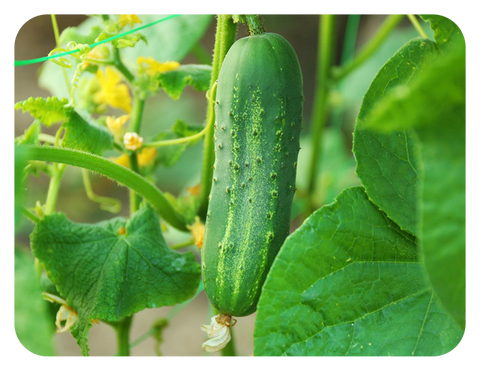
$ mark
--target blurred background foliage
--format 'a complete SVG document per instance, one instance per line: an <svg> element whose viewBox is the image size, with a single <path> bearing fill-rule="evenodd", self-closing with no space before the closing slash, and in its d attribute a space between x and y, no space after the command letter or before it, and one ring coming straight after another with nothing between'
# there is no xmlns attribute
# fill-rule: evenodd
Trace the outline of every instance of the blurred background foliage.
<svg viewBox="0 0 480 372"><path fill-rule="evenodd" d="M361 184L355 174L355 162L351 150L354 125L362 99L377 71L406 42L418 35L406 17L371 58L335 86L330 99L333 112L328 121L324 138L323 155L317 160L321 171L318 177L315 201L318 206L331 203L344 188ZM23 217L18 220L16 231L16 332L23 344L30 350L43 355L79 355L80 351L69 333L56 335L53 340L39 336L53 333L56 309L43 300L30 300L32 291L37 291L27 279L36 276L33 266L33 259L29 253L29 235L34 226ZM318 15L264 15L263 19L266 31L280 33L292 44L298 56L303 72L305 101L303 130L297 177L298 196L306 186L310 153L309 126L314 96L319 19ZM159 61L176 58L180 63L203 63L210 56L214 43L215 24L213 16L195 16L190 27L169 21L145 30L149 44L140 43L126 52L127 62L136 60L133 52L155 57ZM187 87L180 100L173 100L163 92L147 100L141 134L148 137L169 129L179 119L190 125L203 125L207 102L204 94ZM200 326L208 320L208 302L203 292L177 316L163 332L162 354L167 355L200 355L203 338ZM188 189L198 184L200 177L203 141L199 141L176 154L179 160L173 164L161 164L156 171L153 179L160 189L176 196L189 194ZM113 217L111 213L102 210L86 197L80 168L67 167L62 183L56 210L64 212L71 221L92 223ZM15 67L15 103L28 98L61 94L54 90L65 89L61 68L48 61L47 64ZM45 56L56 47L50 16L44 15L29 19L19 31L15 43L15 60L22 60ZM385 17L369 15L359 17L358 32L351 33L345 40L345 32L348 16L338 16L335 63L339 65L346 55L342 51L346 41L358 51L373 35ZM101 323L93 328L90 334L91 355L113 355L117 351L114 331ZM122 217L128 215L128 191L101 176L91 175L93 187L97 194L117 198L123 201ZM48 189L48 177L40 174L28 177L23 203L32 208L38 199L43 201ZM252 355L254 314L242 320L242 327L235 328L235 341L239 355ZM170 308L144 310L134 321L131 336L133 340L148 331L154 321L166 315ZM90 19L80 15L57 15L60 30L86 22L91 23L98 22L98 17ZM150 338L131 350L133 355L155 355L155 338ZM15 136L21 135L31 123L31 117L15 111ZM292 231L301 224L304 204L299 197L294 200ZM189 235L169 228L165 235L168 244L177 244L189 239ZM45 72L39 82L39 72L43 69L56 69L58 80ZM161 14L142 17L145 23L161 18ZM239 29L238 38L247 36L247 29L243 24ZM184 31L197 28L194 37ZM54 135L54 129L48 127L45 132ZM194 43L196 34L201 36L198 44ZM43 315L30 316L36 311Z"/></svg>

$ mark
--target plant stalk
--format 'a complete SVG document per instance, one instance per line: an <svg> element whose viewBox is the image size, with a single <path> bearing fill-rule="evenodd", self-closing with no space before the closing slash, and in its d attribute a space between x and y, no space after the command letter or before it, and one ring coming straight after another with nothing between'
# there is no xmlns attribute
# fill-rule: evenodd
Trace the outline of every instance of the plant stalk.
<svg viewBox="0 0 480 372"><path fill-rule="evenodd" d="M244 17L249 29L249 35L259 35L265 33L265 30L260 19L258 15L244 15Z"/></svg>
<svg viewBox="0 0 480 372"><path fill-rule="evenodd" d="M399 23L403 19L404 15L389 15L384 21L377 32L363 48L352 62L346 65L333 70L333 79L336 81L341 80L361 65L373 55Z"/></svg>
<svg viewBox="0 0 480 372"><path fill-rule="evenodd" d="M134 132L138 134L140 131L143 114L145 104L145 100L139 97L139 95L136 91L134 94L133 104L129 128L129 132ZM134 191L130 189L130 213L132 214L136 212L141 202L140 196ZM130 166L133 172L141 174L139 169L137 151L133 151L129 156L130 160Z"/></svg>
<svg viewBox="0 0 480 372"><path fill-rule="evenodd" d="M214 132L215 112L214 108L215 100L215 95L213 92L213 88L218 78L223 61L228 51L235 41L236 36L237 26L233 21L230 15L218 15L212 66L212 74L210 84L210 90L211 96L208 103L206 121L206 126L209 128L205 134L204 145L204 152L201 177L200 204L198 215L203 218L206 214L208 206L208 198L212 183L214 159L214 145L213 140Z"/></svg>
<svg viewBox="0 0 480 372"><path fill-rule="evenodd" d="M129 69L125 66L121 60L120 55L119 49L114 47L112 48L113 54L113 63L117 70L122 73L122 75L126 78L128 82L133 83L135 79L134 75L131 73Z"/></svg>
<svg viewBox="0 0 480 372"><path fill-rule="evenodd" d="M189 232L184 217L176 211L162 192L158 188L143 177L135 172L100 156L72 149L33 145L19 145L24 147L29 150L26 154L28 161L33 160L59 163L66 164L88 169L94 172L105 176L133 190L148 201L157 213L168 223L179 230Z"/></svg>
<svg viewBox="0 0 480 372"><path fill-rule="evenodd" d="M114 327L116 331L117 337L117 347L118 351L117 356L130 356L130 350L129 337L133 316L128 316L117 323Z"/></svg>
<svg viewBox="0 0 480 372"><path fill-rule="evenodd" d="M307 196L309 201L307 214L310 214L314 209L314 194L316 190L316 181L319 170L320 157L322 153L324 129L328 114L328 99L331 87L330 76L331 68L334 61L335 45L336 15L321 15L319 29L316 83L315 97L311 123L311 142L312 150L308 178Z"/></svg>

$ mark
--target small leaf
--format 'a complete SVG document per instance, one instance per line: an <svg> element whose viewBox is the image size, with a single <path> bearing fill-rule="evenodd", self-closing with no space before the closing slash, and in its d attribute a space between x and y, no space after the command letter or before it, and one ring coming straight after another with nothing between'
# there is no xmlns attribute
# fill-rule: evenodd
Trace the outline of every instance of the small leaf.
<svg viewBox="0 0 480 372"><path fill-rule="evenodd" d="M118 321L125 317L144 309L171 306L187 300L195 294L200 280L200 269L191 253L180 254L169 249L161 233L160 222L154 211L148 207L144 207L134 214L131 219L117 218L96 224L82 224L70 222L63 214L55 214L44 217L36 226L31 236L32 248L35 256L44 264L48 277L56 286L60 294L78 314L79 318L72 331L84 354L88 353L87 339L92 320Z"/></svg>
<svg viewBox="0 0 480 372"><path fill-rule="evenodd" d="M30 115L39 120L45 125L49 127L53 124L66 121L73 109L72 107L64 107L68 104L68 100L64 98L50 97L46 98L42 97L35 98L31 97L26 100L16 103L14 108L17 110L22 109L23 112L29 112Z"/></svg>
<svg viewBox="0 0 480 372"><path fill-rule="evenodd" d="M135 34L126 35L126 36L116 40L112 41L112 43L116 48L120 49L130 47L134 47L139 41L143 41L146 44L148 44L147 40L143 35L139 33L135 33Z"/></svg>
<svg viewBox="0 0 480 372"><path fill-rule="evenodd" d="M77 112L73 111L70 116L69 120L63 124L66 130L65 134L62 141L62 147L65 147L80 150L100 155L106 150L111 149L113 145L113 139L110 133L105 128L100 126L93 121L93 119L86 114L81 115Z"/></svg>
<svg viewBox="0 0 480 372"><path fill-rule="evenodd" d="M438 304L425 279L414 237L403 231L371 202L362 187L356 187L345 190L333 204L325 206L313 214L284 243L269 273L261 294L255 326L255 355L343 355L393 355L439 355L449 352L459 343L463 332Z"/></svg>
<svg viewBox="0 0 480 372"><path fill-rule="evenodd" d="M38 120L34 120L34 121L25 131L23 136L21 136L17 142L17 144L26 144L33 145L38 144L40 131L41 129L41 122Z"/></svg>
<svg viewBox="0 0 480 372"><path fill-rule="evenodd" d="M161 73L156 76L156 79L160 82L161 86L170 97L175 100L179 99L183 91L187 85L191 85L196 91L205 91L209 89L212 70L212 67L208 65L195 65L183 65L172 71Z"/></svg>

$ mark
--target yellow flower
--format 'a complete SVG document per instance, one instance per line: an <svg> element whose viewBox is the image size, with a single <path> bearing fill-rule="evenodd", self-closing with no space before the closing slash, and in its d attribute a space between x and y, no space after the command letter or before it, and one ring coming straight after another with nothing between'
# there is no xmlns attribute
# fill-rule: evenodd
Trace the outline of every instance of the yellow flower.
<svg viewBox="0 0 480 372"><path fill-rule="evenodd" d="M175 61L168 61L163 63L157 61L151 57L145 58L147 57L138 57L137 62L141 67L147 74L152 76L157 73L162 73L175 70L180 66L180 63Z"/></svg>
<svg viewBox="0 0 480 372"><path fill-rule="evenodd" d="M141 148L143 144L143 138L138 135L137 133L131 132L127 132L124 136L124 144L126 149L133 151L137 150Z"/></svg>
<svg viewBox="0 0 480 372"><path fill-rule="evenodd" d="M112 107L121 109L128 113L131 113L131 97L127 85L121 82L121 75L111 67L107 67L104 72L99 69L96 74L101 86L100 91L95 94L94 99L95 103L100 104L107 104Z"/></svg>
<svg viewBox="0 0 480 372"><path fill-rule="evenodd" d="M203 244L204 237L205 225L200 221L199 216L195 217L195 222L193 225L187 226L190 230L195 241L195 245L200 249L202 248Z"/></svg>
<svg viewBox="0 0 480 372"><path fill-rule="evenodd" d="M117 118L116 118L112 116L107 116L106 123L109 130L114 136L116 138L121 138L123 130L125 123L129 120L130 116L131 115L124 115Z"/></svg>
<svg viewBox="0 0 480 372"><path fill-rule="evenodd" d="M118 23L117 23L120 28L124 28L125 26L130 25L133 27L136 24L141 24L142 22L140 18L137 15L133 14L123 14L119 16Z"/></svg>
<svg viewBox="0 0 480 372"><path fill-rule="evenodd" d="M141 167L150 165L154 161L157 154L157 150L153 147L146 147L137 155L138 163Z"/></svg>
<svg viewBox="0 0 480 372"><path fill-rule="evenodd" d="M131 167L130 166L129 158L128 154L123 154L116 158L110 158L112 161L127 168Z"/></svg>
<svg viewBox="0 0 480 372"><path fill-rule="evenodd" d="M200 183L195 186L186 188L189 193L194 196L199 196L200 194L200 190L201 186Z"/></svg>

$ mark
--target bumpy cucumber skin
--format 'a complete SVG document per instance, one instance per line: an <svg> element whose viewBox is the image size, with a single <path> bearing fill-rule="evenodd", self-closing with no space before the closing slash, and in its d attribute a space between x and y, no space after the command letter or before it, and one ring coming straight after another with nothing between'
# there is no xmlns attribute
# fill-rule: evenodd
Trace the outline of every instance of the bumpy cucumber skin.
<svg viewBox="0 0 480 372"><path fill-rule="evenodd" d="M218 81L216 99L215 151L216 157L202 253L202 268L205 290L213 306L221 313L236 316L245 316L254 313L267 272L289 232L291 208L295 187L296 169L303 108L303 81L299 61L292 46L278 34L266 33L239 39L229 50L222 66Z"/></svg>

